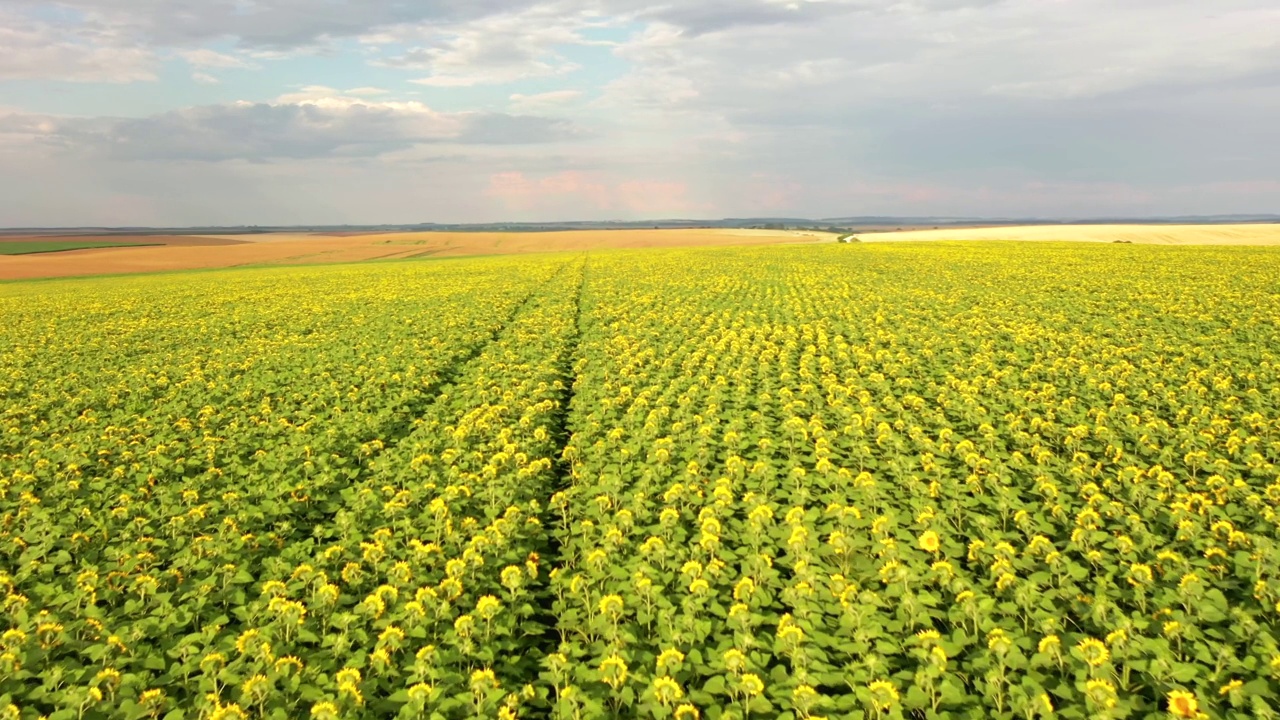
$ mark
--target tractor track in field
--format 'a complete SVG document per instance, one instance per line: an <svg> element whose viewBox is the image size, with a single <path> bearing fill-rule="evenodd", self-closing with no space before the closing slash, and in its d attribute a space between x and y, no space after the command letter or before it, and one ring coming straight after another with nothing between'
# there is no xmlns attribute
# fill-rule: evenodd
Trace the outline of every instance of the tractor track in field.
<svg viewBox="0 0 1280 720"><path fill-rule="evenodd" d="M373 435L384 444L377 452L361 460L358 473L347 482L328 489L328 500L334 501L346 490L368 481L385 457L394 456L401 442L411 435L418 420L443 392L455 386L467 367L489 347L499 340L503 334L529 306L538 297L570 267L571 263L565 263L544 281L540 283L519 300L489 334L470 346L441 371L435 381L424 387L396 413L396 418L380 427ZM294 529L297 538L313 536L316 529L332 525L339 508L334 502L333 509L320 511L316 516L298 524Z"/></svg>
<svg viewBox="0 0 1280 720"><path fill-rule="evenodd" d="M545 531L545 542L537 550L540 557L540 566L546 569L530 589L536 599L535 621L543 628L542 635L534 637L530 651L540 659L558 651L560 640L558 625L553 603L554 597L550 585L550 570L560 565L562 546L550 499L558 493L569 488L572 483L572 462L563 456L573 434L570 420L576 397L576 367L581 354L581 341L583 325L583 297L589 273L589 262L584 258L581 277L574 299L575 315L572 333L560 358L560 379L564 387L550 430L558 449L555 457L552 475L542 502L542 516L540 520Z"/></svg>

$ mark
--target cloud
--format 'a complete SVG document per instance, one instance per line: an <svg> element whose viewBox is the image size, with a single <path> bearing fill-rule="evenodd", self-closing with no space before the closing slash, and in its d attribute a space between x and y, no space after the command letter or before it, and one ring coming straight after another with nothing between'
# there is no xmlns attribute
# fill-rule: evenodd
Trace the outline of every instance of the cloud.
<svg viewBox="0 0 1280 720"><path fill-rule="evenodd" d="M1280 121L1280 38L1271 29L1280 23L1280 8L1262 0L1229 0L1208 11L1200 3L1143 0L1117 5L1100 1L1007 0L1003 2L929 3L859 3L813 20L769 24L721 23L715 32L691 33L686 24L656 20L642 27L614 51L632 69L607 84L593 106L618 122L629 143L668 147L727 172L765 170L783 179L820 178L836 183L861 172L952 183L980 177L1001 184L1016 176L1077 182L1113 179L1163 185L1174 177L1228 179L1233 172L1255 177L1280 158L1263 129ZM817 201L797 195L792 207L816 206ZM764 8L755 17L765 20L778 8Z"/></svg>
<svg viewBox="0 0 1280 720"><path fill-rule="evenodd" d="M873 6L900 6L903 0L704 0L687 3L656 3L643 0L422 0L414 3L401 0L331 0L318 4L310 0L203 0L199 3L182 0L60 0L57 4L104 25L111 25L154 44L176 46L192 45L230 39L245 47L277 50L318 44L332 39L356 37L408 26L436 27L482 21L496 17L531 14L551 19L541 24L551 28L571 19L612 17L662 21L698 34L749 25L770 25L818 22ZM47 0L9 0L16 8L46 8ZM914 1L906 4L936 6L948 3Z"/></svg>
<svg viewBox="0 0 1280 720"><path fill-rule="evenodd" d="M745 26L772 26L793 24L814 24L864 9L871 3L839 0L701 0L696 2L655 5L644 3L636 14L640 17L657 19L680 28L693 36Z"/></svg>
<svg viewBox="0 0 1280 720"><path fill-rule="evenodd" d="M1029 10L994 16L989 39L1009 38L1011 45L1004 54L1011 64L984 89L989 94L1048 99L1086 98L1127 91L1139 87L1164 84L1192 86L1250 74L1261 68L1274 67L1280 59L1280 41L1273 29L1280 25L1280 8L1249 2L1225 3L1212 12L1195 3L1150 4L1143 1L1132 6L1115 6L1091 3L1098 16L1061 6L1048 8L1044 15L1032 15ZM1097 22L1097 17L1106 13L1107 22Z"/></svg>
<svg viewBox="0 0 1280 720"><path fill-rule="evenodd" d="M36 154L74 174L77 163L104 167L103 188L172 164L212 188L248 177L290 180L271 195L292 208L347 202L368 221L382 220L371 208L410 214L421 206L422 184L407 179L448 171L448 180L430 187L444 212L471 213L470 219L623 214L683 206L707 214L851 215L863 213L1023 214L1131 208L1174 213L1280 209L1274 182L1280 155L1273 130L1280 122L1280 8L1271 0L875 0L323 0L57 0L0 0L0 79L130 82L165 79L124 93L60 86L38 96L17 84L32 109L13 108L0 122L0 144L7 166L25 167ZM208 96L249 97L256 102L173 108L203 89L182 81L188 74L198 83L224 82ZM385 188L391 174L414 193L356 194L357 180ZM57 117L36 109L73 109L83 117ZM227 187L221 196L246 201L241 187ZM322 165L348 174L307 173Z"/></svg>
<svg viewBox="0 0 1280 720"><path fill-rule="evenodd" d="M525 13L507 13L453 26L433 24L400 26L362 39L367 43L392 41L415 44L402 54L377 60L375 64L387 67L427 72L425 76L411 80L418 84L436 87L466 87L478 85L505 84L526 79L564 75L580 69L579 65L566 59L556 50L558 46L586 43L577 31L585 22L575 17L550 19L542 9Z"/></svg>
<svg viewBox="0 0 1280 720"><path fill-rule="evenodd" d="M527 95L516 93L509 96L509 107L514 111L521 112L540 111L565 106L583 97L583 92L579 90L559 90Z"/></svg>
<svg viewBox="0 0 1280 720"><path fill-rule="evenodd" d="M193 160L197 161L305 159L328 157L373 157L422 144L490 145L548 143L575 139L579 131L566 121L539 117L470 112L440 113L419 102L372 102L353 97L320 95L313 89L269 103L242 102L194 107L141 118L70 118L13 113L0 117L0 135L23 136L64 151L89 153L119 160Z"/></svg>
<svg viewBox="0 0 1280 720"><path fill-rule="evenodd" d="M610 86L614 106L664 104L669 109L708 110L740 124L805 124L823 115L822 124L845 127L867 107L895 106L902 115L932 105L981 103L986 99L1085 100L1152 87L1179 88L1214 84L1280 69L1280 9L1263 0L1232 0L1216 4L1212 13L1201 3L1142 0L1118 5L1097 0L1051 2L1044 0L1008 0L1004 2L869 2L833 5L807 20L773 25L719 23L719 32L696 35L676 20L651 22L615 51L633 70ZM762 15L793 13L779 3L756 7ZM710 12L718 6L699 4L692 12ZM659 18L676 10L653 10ZM794 12L801 19L806 11L803 6Z"/></svg>
<svg viewBox="0 0 1280 720"><path fill-rule="evenodd" d="M125 83L154 80L157 57L151 50L130 44L126 38L111 30L75 26L67 27L31 20L22 16L0 10L0 80L32 80L89 83Z"/></svg>
<svg viewBox="0 0 1280 720"><path fill-rule="evenodd" d="M57 4L102 24L116 27L156 45L188 46L229 39L245 47L272 49L284 49L317 44L329 39L354 37L377 29L406 23L439 22L461 22L536 4L536 0L423 0L417 3L398 0L329 0L320 4L309 0L204 0L197 2L178 0L62 0ZM45 0L8 0L17 7L40 8L48 6Z"/></svg>
<svg viewBox="0 0 1280 720"><path fill-rule="evenodd" d="M590 132L566 120L526 115L510 115L499 113L473 113L468 115L467 129L458 138L459 142L490 145L508 145L531 144L582 139L590 136Z"/></svg>
<svg viewBox="0 0 1280 720"><path fill-rule="evenodd" d="M239 68L252 68L257 66L242 58L222 53L206 48L179 51L178 55L194 67L201 68L216 68L220 69Z"/></svg>

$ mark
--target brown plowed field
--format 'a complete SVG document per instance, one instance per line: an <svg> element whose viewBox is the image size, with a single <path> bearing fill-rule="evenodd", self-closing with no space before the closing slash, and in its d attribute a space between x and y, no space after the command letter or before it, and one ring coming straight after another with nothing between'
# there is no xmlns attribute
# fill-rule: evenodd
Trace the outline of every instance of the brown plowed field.
<svg viewBox="0 0 1280 720"><path fill-rule="evenodd" d="M406 233L382 233L337 237L329 235L291 233L226 236L140 236L147 242L164 243L145 247L100 248L17 256L0 256L0 280L9 280L235 267L244 265L338 263L386 259L632 248L820 242L835 240L835 235L807 232L716 229L647 230L502 233L438 232ZM86 236L82 239L123 239L118 236Z"/></svg>

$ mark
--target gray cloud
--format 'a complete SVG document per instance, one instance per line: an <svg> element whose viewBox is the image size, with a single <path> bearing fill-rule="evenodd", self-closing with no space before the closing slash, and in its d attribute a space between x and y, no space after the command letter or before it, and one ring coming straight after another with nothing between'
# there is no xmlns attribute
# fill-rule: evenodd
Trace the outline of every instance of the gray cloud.
<svg viewBox="0 0 1280 720"><path fill-rule="evenodd" d="M16 113L0 116L0 136L19 137L67 152L93 155L119 160L194 160L199 161L305 159L329 157L373 157L423 144L491 145L547 143L574 139L582 133L567 121L533 116L518 116L489 113L438 113L418 103L369 103L346 98L324 98L275 103L243 103L195 107L142 118L63 118Z"/></svg>
<svg viewBox="0 0 1280 720"><path fill-rule="evenodd" d="M532 11L565 19L591 13L663 21L696 35L744 26L814 23L853 13L945 10L986 5L1000 0L716 0L658 3L641 0L372 0L100 0L5 0L15 8L65 7L83 14L83 27L111 28L163 45L183 45L230 38L245 46L278 49L310 45L328 38L354 37L396 26L451 25Z"/></svg>
<svg viewBox="0 0 1280 720"><path fill-rule="evenodd" d="M1280 120L1280 37L1272 30L1280 20L1280 8L1260 0L1238 0L1216 4L1212 13L1197 3L1142 0L1120 6L1096 1L1050 3L971 3L960 13L921 3L886 4L839 22L815 22L766 27L746 26L693 38L676 27L651 27L617 50L635 70L609 86L598 106L612 115L642 117L683 138L714 132L726 141L718 144L728 161L775 171L781 168L818 177L845 177L855 169L913 177L997 176L1166 182L1174 171L1187 180L1207 171L1216 179L1265 177L1280 153L1265 137Z"/></svg>
<svg viewBox="0 0 1280 720"><path fill-rule="evenodd" d="M15 6L31 8L54 5L70 8L84 14L85 24L119 28L156 43L180 45L231 37L247 47L287 48L312 44L327 37L352 37L378 28L404 23L465 21L533 4L533 0L421 0L414 2L399 0L329 0L322 2L307 0L60 0L53 4L41 0L7 0Z"/></svg>
<svg viewBox="0 0 1280 720"><path fill-rule="evenodd" d="M658 19L681 28L693 36L745 26L765 26L814 23L863 10L865 3L835 1L827 2L802 2L790 3L732 0L700 0L699 2L677 3L655 7L640 6L637 12L638 17Z"/></svg>
<svg viewBox="0 0 1280 720"><path fill-rule="evenodd" d="M963 12L940 12L919 3L882 3L880 10L830 23L817 20L780 27L743 27L732 33L692 38L677 29L649 29L618 50L641 71L661 74L695 85L690 104L712 106L732 113L738 108L781 108L801 110L813 102L854 108L877 102L903 100L945 102L966 98L1020 97L1034 100L1083 99L1158 85L1215 84L1280 68L1280 35L1274 32L1280 9L1267 0L1227 0L1208 13L1200 3L1139 0L1121 5L1094 0L1067 3L1015 2L969 4ZM800 104L775 101L804 99Z"/></svg>

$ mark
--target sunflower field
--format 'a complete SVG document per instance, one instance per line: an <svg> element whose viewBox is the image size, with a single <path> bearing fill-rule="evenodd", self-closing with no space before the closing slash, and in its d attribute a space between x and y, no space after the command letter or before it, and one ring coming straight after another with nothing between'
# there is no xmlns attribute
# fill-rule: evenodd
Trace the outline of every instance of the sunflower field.
<svg viewBox="0 0 1280 720"><path fill-rule="evenodd" d="M842 245L637 251L247 270L0 284L0 719L469 718L864 718L1271 718L1280 713L1280 253L1269 249L994 243Z"/></svg>

